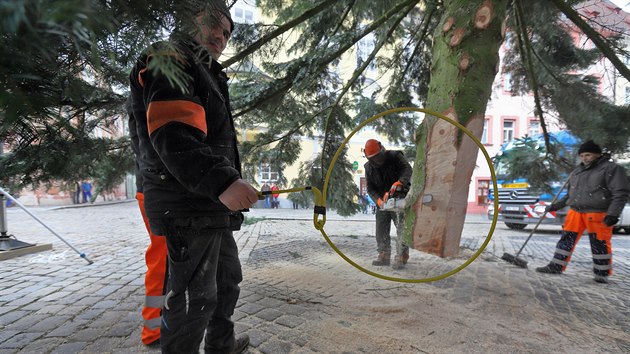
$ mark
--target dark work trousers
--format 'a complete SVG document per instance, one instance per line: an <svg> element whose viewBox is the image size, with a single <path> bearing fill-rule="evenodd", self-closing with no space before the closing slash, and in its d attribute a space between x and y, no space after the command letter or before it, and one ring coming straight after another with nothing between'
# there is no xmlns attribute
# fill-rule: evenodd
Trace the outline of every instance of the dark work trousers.
<svg viewBox="0 0 630 354"><path fill-rule="evenodd" d="M577 244L581 236L585 229L587 230L589 237L593 259L593 271L595 275L604 276L609 276L612 272L612 249L611 245L612 231L612 227L606 226L603 222L606 213L581 213L573 210L569 210L564 223L562 235L557 245L554 255L549 264L552 268L565 271Z"/></svg>
<svg viewBox="0 0 630 354"><path fill-rule="evenodd" d="M166 221L167 225L160 224L159 231L166 236L169 271L164 308L162 312L161 345L162 353L197 353L205 331L205 353L230 353L235 346L234 325L231 319L240 291L239 284L243 278L236 244L231 231L220 231L180 225L176 222Z"/></svg>
<svg viewBox="0 0 630 354"><path fill-rule="evenodd" d="M404 213L396 211L385 211L377 208L376 215L376 232L377 250L378 252L391 253L391 235L390 237L391 223L393 222L397 229L396 248L396 254L401 255L403 251L406 251L410 248L402 243L402 237L404 225Z"/></svg>

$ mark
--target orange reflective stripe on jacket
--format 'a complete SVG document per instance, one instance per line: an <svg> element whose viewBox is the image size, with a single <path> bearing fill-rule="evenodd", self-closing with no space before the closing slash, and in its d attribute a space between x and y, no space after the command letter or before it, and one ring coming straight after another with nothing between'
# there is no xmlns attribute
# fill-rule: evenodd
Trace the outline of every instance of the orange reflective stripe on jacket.
<svg viewBox="0 0 630 354"><path fill-rule="evenodd" d="M149 103L147 110L147 125L149 135L162 126L171 122L178 122L186 124L196 128L207 134L207 126L204 108L200 105L191 101L181 100L173 101L154 101Z"/></svg>

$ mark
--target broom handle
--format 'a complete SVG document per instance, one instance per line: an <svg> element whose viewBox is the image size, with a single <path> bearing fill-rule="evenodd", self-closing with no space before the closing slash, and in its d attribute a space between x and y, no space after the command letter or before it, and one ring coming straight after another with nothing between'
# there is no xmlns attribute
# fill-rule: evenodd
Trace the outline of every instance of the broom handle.
<svg viewBox="0 0 630 354"><path fill-rule="evenodd" d="M516 252L515 258L518 257L536 230L548 213L545 211L536 224L523 244L517 253ZM557 199L568 183L573 173L573 170L569 175L560 189L556 194L552 200L550 204L553 204Z"/></svg>

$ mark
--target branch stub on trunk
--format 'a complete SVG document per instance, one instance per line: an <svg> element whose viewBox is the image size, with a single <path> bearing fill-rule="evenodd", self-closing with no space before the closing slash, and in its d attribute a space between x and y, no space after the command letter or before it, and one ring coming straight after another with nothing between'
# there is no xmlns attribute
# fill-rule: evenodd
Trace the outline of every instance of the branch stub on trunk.
<svg viewBox="0 0 630 354"><path fill-rule="evenodd" d="M479 8L476 13L474 19L474 24L475 28L480 29L486 29L489 25L492 19L493 13L493 5L491 0L486 0Z"/></svg>
<svg viewBox="0 0 630 354"><path fill-rule="evenodd" d="M453 17L449 17L445 22L442 29L443 29L443 32L448 32L452 27L454 23L454 19Z"/></svg>
<svg viewBox="0 0 630 354"><path fill-rule="evenodd" d="M467 53L463 53L460 59L459 63L459 67L460 71L464 72L467 71L470 66L471 62L470 55Z"/></svg>
<svg viewBox="0 0 630 354"><path fill-rule="evenodd" d="M449 44L450 47L454 47L460 44L465 34L465 33L464 29L460 28L456 28L458 29L455 29L451 38Z"/></svg>

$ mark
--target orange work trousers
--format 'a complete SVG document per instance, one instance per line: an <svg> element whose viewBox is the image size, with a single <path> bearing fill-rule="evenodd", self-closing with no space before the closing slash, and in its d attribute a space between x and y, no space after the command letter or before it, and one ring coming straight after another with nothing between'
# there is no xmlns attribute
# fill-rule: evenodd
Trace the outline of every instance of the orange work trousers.
<svg viewBox="0 0 630 354"><path fill-rule="evenodd" d="M596 275L607 276L612 274L612 250L611 241L613 228L605 225L603 221L606 212L582 213L570 209L566 217L561 238L557 245L554 256L551 261L551 265L560 268L564 271L570 260L576 246L584 230L587 230L589 237L593 259L593 270Z"/></svg>
<svg viewBox="0 0 630 354"><path fill-rule="evenodd" d="M150 238L150 243L145 254L147 269L145 277L145 303L142 312L144 323L142 333L142 341L145 345L153 343L160 339L161 311L164 301L164 290L166 281L167 253L166 238L162 236L158 236L151 233L144 207L144 194L139 192L136 195L144 222Z"/></svg>

